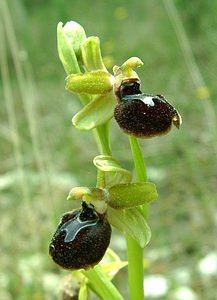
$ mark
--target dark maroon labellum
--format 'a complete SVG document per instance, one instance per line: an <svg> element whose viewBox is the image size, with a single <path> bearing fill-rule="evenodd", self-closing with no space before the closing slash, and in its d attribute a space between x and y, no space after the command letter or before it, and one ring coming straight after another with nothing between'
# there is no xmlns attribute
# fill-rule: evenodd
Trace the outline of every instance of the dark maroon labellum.
<svg viewBox="0 0 217 300"><path fill-rule="evenodd" d="M114 112L114 116L117 122L121 129L128 134L143 138L147 138L165 134L170 130L173 123L178 129L181 124L181 117L174 107L161 95L147 95L143 93L139 90L139 85L138 81L133 82L125 81L120 88L118 92L121 97L119 98L120 102L115 108Z"/></svg>
<svg viewBox="0 0 217 300"><path fill-rule="evenodd" d="M54 261L63 268L70 269L79 269L92 267L100 261L109 245L111 233L111 227L107 220L106 215L97 213L94 206L83 201L81 209L64 214L58 227L51 241L49 248L49 253Z"/></svg>

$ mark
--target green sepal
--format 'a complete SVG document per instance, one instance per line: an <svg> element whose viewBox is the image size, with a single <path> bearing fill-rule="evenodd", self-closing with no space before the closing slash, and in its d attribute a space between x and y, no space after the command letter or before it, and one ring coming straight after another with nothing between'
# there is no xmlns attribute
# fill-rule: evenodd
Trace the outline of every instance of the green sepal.
<svg viewBox="0 0 217 300"><path fill-rule="evenodd" d="M108 209L108 220L110 224L111 224L125 234L127 234L132 238L137 241L141 248L143 248L147 245L150 240L151 236L151 231L149 226L148 225L144 216L139 208L133 208L121 210L122 209L114 209L110 207Z"/></svg>
<svg viewBox="0 0 217 300"><path fill-rule="evenodd" d="M63 28L64 33L66 36L68 40L69 44L74 51L78 60L81 60L81 44L85 41L86 37L86 35L84 29L81 25L74 21L70 21L66 23Z"/></svg>
<svg viewBox="0 0 217 300"><path fill-rule="evenodd" d="M111 280L114 278L119 271L121 269L128 265L128 262L126 261L121 261L120 257L110 248L109 247L106 251L105 255L100 265L101 265L103 272L107 274Z"/></svg>
<svg viewBox="0 0 217 300"><path fill-rule="evenodd" d="M81 130L90 130L98 126L103 124L112 118L114 109L114 107L116 104L116 100L112 93L107 93L109 94L101 95L97 96L96 98L89 103L80 111L73 117L72 122L75 127Z"/></svg>
<svg viewBox="0 0 217 300"><path fill-rule="evenodd" d="M112 89L112 75L105 71L101 70L96 70L98 71L93 71L84 73L84 74L80 73L76 74L70 74L66 79L66 89L72 92L78 93L95 94L104 94L109 93Z"/></svg>
<svg viewBox="0 0 217 300"><path fill-rule="evenodd" d="M121 184L115 185L109 188L108 193L109 191L109 197L108 204L112 207L117 209L130 208L145 204L145 203L149 203L157 198L157 192L155 184L148 182L138 182L140 183L135 183Z"/></svg>
<svg viewBox="0 0 217 300"><path fill-rule="evenodd" d="M108 188L114 185L121 183L128 183L131 181L132 177L131 172L121 167L118 161L111 156L101 155L94 157L93 163L98 169L100 171L105 172L106 177L105 182L106 180L106 185L104 185Z"/></svg>
<svg viewBox="0 0 217 300"><path fill-rule="evenodd" d="M61 61L66 73L69 74L75 74L80 72L80 70L79 65L77 60L76 55L72 46L71 45L69 40L64 32L63 22L59 22L57 26L57 45L59 57Z"/></svg>
<svg viewBox="0 0 217 300"><path fill-rule="evenodd" d="M106 69L103 62L101 54L100 45L100 41L98 37L90 36L92 37L89 37L82 43L81 48L82 58L84 66L87 71L96 70L102 70L106 71Z"/></svg>

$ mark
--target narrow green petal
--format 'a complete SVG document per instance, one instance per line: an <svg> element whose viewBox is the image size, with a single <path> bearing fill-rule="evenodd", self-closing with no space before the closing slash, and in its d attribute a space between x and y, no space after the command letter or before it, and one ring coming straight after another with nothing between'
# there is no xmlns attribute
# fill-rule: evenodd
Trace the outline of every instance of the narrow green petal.
<svg viewBox="0 0 217 300"><path fill-rule="evenodd" d="M105 196L103 190L99 189L100 188L88 187L75 187L71 189L67 198L67 200L82 200L85 196L85 199L88 201L92 201L90 200L96 199L103 200Z"/></svg>
<svg viewBox="0 0 217 300"><path fill-rule="evenodd" d="M104 94L109 93L112 89L112 75L105 71L100 70L96 71L87 72L83 74L79 73L80 74L70 74L66 79L66 89L73 92L77 93L98 94Z"/></svg>
<svg viewBox="0 0 217 300"><path fill-rule="evenodd" d="M106 69L103 62L101 54L100 45L100 41L98 37L91 36L86 39L81 46L82 58L84 66L87 71L96 70L105 70L106 72Z"/></svg>
<svg viewBox="0 0 217 300"><path fill-rule="evenodd" d="M114 157L105 155L99 155L94 158L93 162L96 167L102 171L109 172L114 171L112 172L117 172L128 171L121 167L119 163Z"/></svg>
<svg viewBox="0 0 217 300"><path fill-rule="evenodd" d="M106 182L106 186L107 188L120 183L128 183L131 181L132 177L131 172L121 167L118 161L111 156L102 155L98 155L100 156L95 157L93 161L94 165L101 171L105 172L107 176Z"/></svg>

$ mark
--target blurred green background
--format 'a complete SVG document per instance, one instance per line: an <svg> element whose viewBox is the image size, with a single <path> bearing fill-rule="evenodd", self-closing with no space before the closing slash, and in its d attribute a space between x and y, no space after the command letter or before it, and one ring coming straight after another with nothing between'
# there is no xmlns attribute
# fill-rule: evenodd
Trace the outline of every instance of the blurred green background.
<svg viewBox="0 0 217 300"><path fill-rule="evenodd" d="M69 191L73 186L94 186L96 179L96 171L91 161L98 153L91 134L78 131L71 126L71 119L81 106L75 96L65 91L65 74L57 55L56 44L56 27L58 22L77 21L85 28L87 36L95 35L100 37L103 57L110 71L114 64L120 65L131 56L139 56L145 65L138 70L142 83L142 90L147 93L164 94L183 116L183 125L179 131L173 129L167 136L141 141L150 179L158 185L159 199L151 206L150 219L152 239L145 251L145 271L147 280L159 274L166 282L166 291L157 297L150 292L147 299L215 300L217 287L216 227L217 221L217 170L216 163L217 143L216 102L217 92L216 58L217 36L217 1L191 1L183 0L147 1L65 0L0 0L0 53L1 71L0 88L1 144L0 187L1 191L0 208L0 300L7 300L47 300L58 299L58 292L62 278L68 273L56 267L48 256L48 244L62 214L72 208L72 203L65 201ZM121 161L125 168L133 168L127 137L121 133L117 125L111 121L111 139L114 156ZM122 259L126 259L125 246L122 236L115 232L111 244L117 251ZM115 281L123 293L126 293L126 271L121 271Z"/></svg>

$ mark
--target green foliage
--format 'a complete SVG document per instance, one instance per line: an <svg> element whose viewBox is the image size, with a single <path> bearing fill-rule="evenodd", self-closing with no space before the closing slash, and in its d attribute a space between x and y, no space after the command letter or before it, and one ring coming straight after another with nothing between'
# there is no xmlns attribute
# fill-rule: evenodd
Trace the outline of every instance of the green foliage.
<svg viewBox="0 0 217 300"><path fill-rule="evenodd" d="M128 209L122 210L113 209L109 208L108 213L109 213L108 218L112 225L119 229L119 230L125 234L127 234L131 237L138 243L141 248L143 248L149 243L151 236L151 231L141 211L135 208Z"/></svg>

